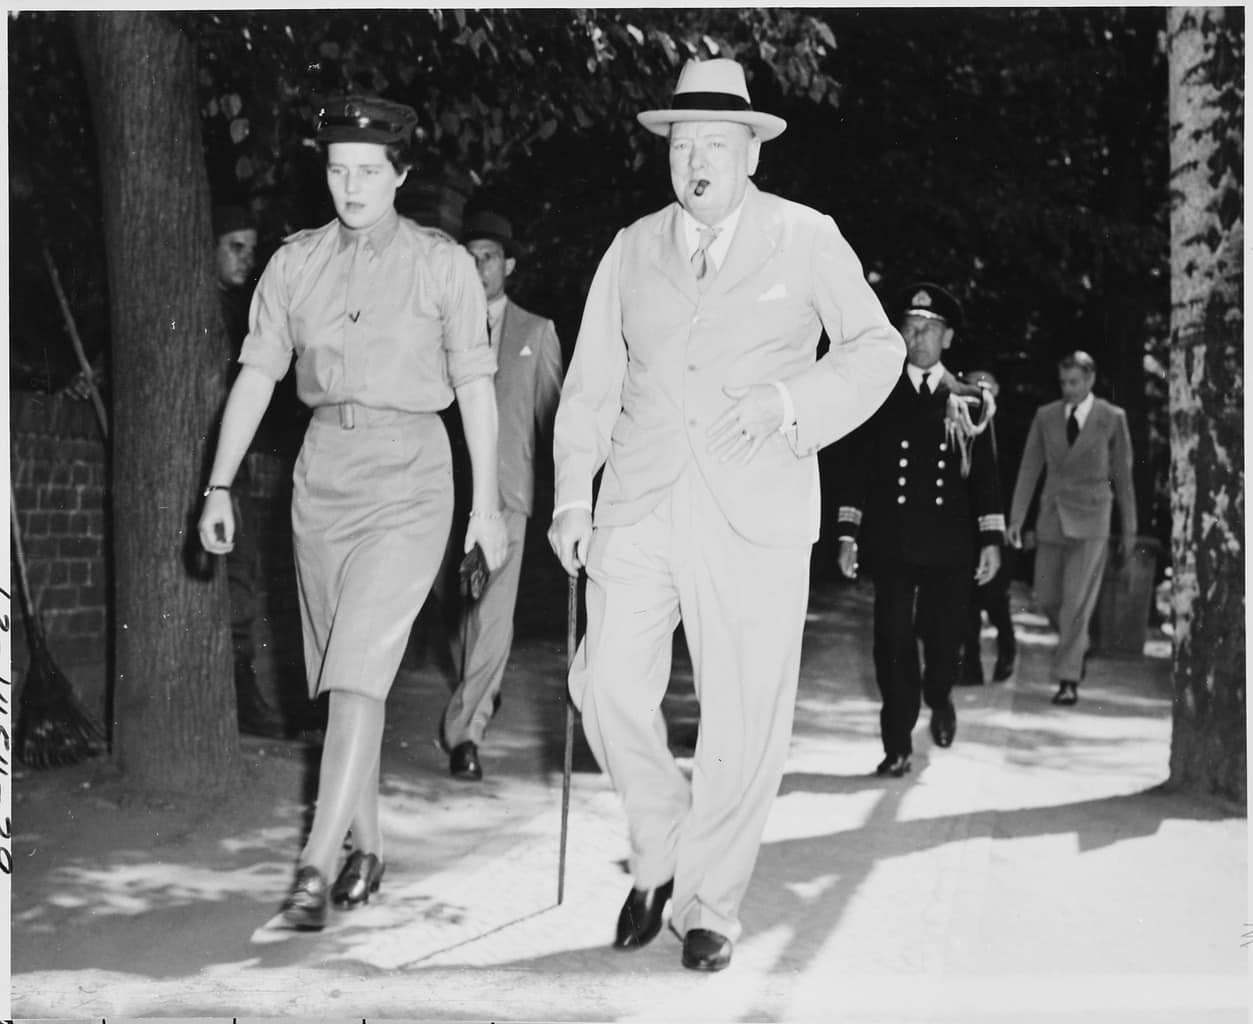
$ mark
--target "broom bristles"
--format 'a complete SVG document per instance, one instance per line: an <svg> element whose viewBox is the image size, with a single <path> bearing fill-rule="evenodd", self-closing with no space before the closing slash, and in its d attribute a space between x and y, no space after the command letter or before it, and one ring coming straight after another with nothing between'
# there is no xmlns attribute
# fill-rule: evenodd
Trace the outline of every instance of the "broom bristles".
<svg viewBox="0 0 1253 1024"><path fill-rule="evenodd" d="M28 767L38 770L77 763L99 752L105 742L105 731L81 704L71 682L52 661L41 636L31 630L31 660L19 707L14 739L17 757Z"/></svg>

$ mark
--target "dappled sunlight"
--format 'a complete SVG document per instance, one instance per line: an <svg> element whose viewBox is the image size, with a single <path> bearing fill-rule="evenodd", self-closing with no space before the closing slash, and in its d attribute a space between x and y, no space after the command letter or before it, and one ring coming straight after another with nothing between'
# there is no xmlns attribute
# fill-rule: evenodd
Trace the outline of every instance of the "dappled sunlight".
<svg viewBox="0 0 1253 1024"><path fill-rule="evenodd" d="M164 862L155 860L98 866L72 865L51 872L46 896L35 907L14 915L14 921L26 927L53 926L80 911L88 911L93 916L132 916L165 909L248 898L272 901L276 893L283 892L290 879L291 865L285 862L254 863L231 870L218 870L181 861Z"/></svg>

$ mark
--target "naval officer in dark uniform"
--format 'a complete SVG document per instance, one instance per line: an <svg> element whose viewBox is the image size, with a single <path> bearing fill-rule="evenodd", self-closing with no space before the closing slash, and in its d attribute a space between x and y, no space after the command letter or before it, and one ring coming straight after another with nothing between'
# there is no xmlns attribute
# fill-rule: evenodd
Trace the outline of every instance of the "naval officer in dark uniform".
<svg viewBox="0 0 1253 1024"><path fill-rule="evenodd" d="M988 399L975 387L959 383L940 361L963 322L961 304L940 286L925 281L906 288L898 305L900 329L907 346L907 362L892 393L875 414L843 443L844 497L838 512L839 566L851 579L862 556L875 584L873 659L882 700L880 723L885 756L875 773L899 778L910 770L911 736L924 697L931 711L930 730L937 747L949 747L956 733L956 717L950 693L958 678L972 584L984 585L997 574L1005 527L997 469L988 431L979 429ZM920 670L917 641L922 640L925 667Z"/></svg>

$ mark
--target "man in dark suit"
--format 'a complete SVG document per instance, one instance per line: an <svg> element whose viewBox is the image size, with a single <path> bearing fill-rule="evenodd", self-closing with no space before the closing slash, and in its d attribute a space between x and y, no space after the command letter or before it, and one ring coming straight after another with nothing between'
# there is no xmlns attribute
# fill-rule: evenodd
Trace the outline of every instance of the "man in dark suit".
<svg viewBox="0 0 1253 1024"><path fill-rule="evenodd" d="M950 692L958 677L970 595L975 537L979 548L974 581L983 586L998 573L1004 528L995 458L987 432L970 429L980 417L978 389L959 383L940 361L962 323L962 308L953 296L933 283L923 282L907 288L898 306L908 359L896 387L878 411L845 442L845 499L838 512L839 566L850 579L858 570L860 540L874 583L874 663L883 703L879 720L885 756L875 773L899 778L911 769L912 731L920 711L920 691L931 711L930 732L937 746L949 747L956 733L956 716ZM926 668L919 670L918 640L922 640Z"/></svg>
<svg viewBox="0 0 1253 1024"><path fill-rule="evenodd" d="M474 258L487 296L490 341L498 362L495 385L499 418L498 477L509 547L506 562L491 575L480 598L465 606L465 650L461 653L462 675L443 714L441 735L449 750L451 775L475 782L483 777L478 748L497 704L513 636L513 620L527 524L533 505L537 436L548 436L560 394L563 368L560 346L553 322L526 311L506 296L505 285L516 266L517 250L509 220L486 209L467 218L461 240Z"/></svg>
<svg viewBox="0 0 1253 1024"><path fill-rule="evenodd" d="M1065 356L1058 365L1062 398L1038 408L1029 430L1013 495L1008 532L1009 543L1020 546L1025 517L1041 473L1046 472L1036 523L1037 544L1034 574L1034 595L1042 610L1060 632L1053 658L1052 673L1058 687L1051 702L1065 706L1076 704L1088 644L1090 620L1097 604L1109 543L1112 506L1117 498L1124 542L1134 539L1138 525L1132 473L1132 447L1124 410L1092 394L1097 364L1087 352L1077 351ZM1122 557L1119 545L1114 557Z"/></svg>

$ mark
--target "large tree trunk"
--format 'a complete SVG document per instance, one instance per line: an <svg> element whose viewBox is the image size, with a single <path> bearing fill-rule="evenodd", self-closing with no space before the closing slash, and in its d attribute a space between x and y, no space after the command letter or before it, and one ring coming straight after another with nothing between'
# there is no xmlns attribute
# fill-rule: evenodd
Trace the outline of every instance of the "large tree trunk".
<svg viewBox="0 0 1253 1024"><path fill-rule="evenodd" d="M1171 425L1175 631L1174 654L1175 695L1171 768L1171 783L1192 791L1246 800L1246 780L1242 310L1243 11L1238 8L1173 8L1169 13L1170 117L1173 207L1172 215Z"/></svg>
<svg viewBox="0 0 1253 1024"><path fill-rule="evenodd" d="M208 187L202 146L192 43L167 16L148 11L80 15L75 29L91 100L98 146L110 294L113 413L113 508L115 604L114 754L132 785L144 792L200 793L216 791L234 782L239 764L224 572L207 582L188 573L186 556L199 501L208 432L220 407L226 362L213 276Z"/></svg>

